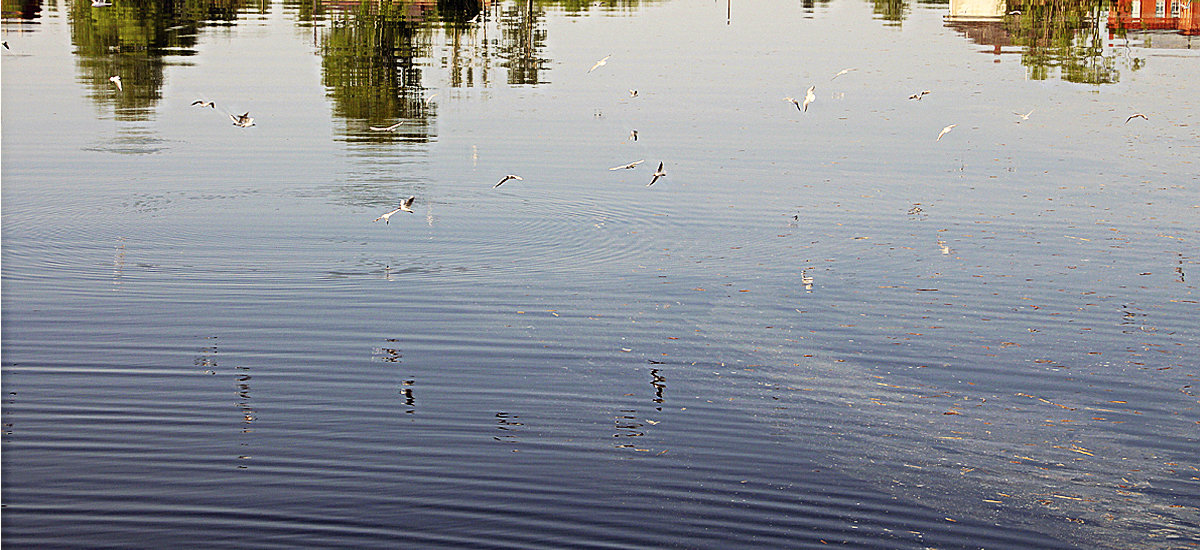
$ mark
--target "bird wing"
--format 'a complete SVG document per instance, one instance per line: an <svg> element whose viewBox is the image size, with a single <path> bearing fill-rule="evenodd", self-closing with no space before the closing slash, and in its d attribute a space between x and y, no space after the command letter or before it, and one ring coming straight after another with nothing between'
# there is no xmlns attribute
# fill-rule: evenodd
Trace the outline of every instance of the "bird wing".
<svg viewBox="0 0 1200 550"><path fill-rule="evenodd" d="M401 201L400 205L402 209L406 209L410 208L413 203L415 199L415 196L410 196L410 197Z"/></svg>

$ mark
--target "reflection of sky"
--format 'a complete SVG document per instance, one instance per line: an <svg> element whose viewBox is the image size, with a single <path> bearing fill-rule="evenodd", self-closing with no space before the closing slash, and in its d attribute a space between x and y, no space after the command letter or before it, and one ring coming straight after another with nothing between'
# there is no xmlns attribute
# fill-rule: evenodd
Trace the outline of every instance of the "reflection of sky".
<svg viewBox="0 0 1200 550"><path fill-rule="evenodd" d="M330 66L374 55L331 57L321 49L333 28L297 29L293 12L276 8L232 26L198 30L193 55L154 66L161 78L129 77L127 89L152 100L138 121L108 115L122 100L106 81L108 66L94 69L69 50L70 28L55 23L12 42L40 57L4 59L5 282L31 294L5 292L18 316L35 317L22 305L61 302L61 286L89 301L87 274L101 268L104 293L128 298L111 308L160 334L180 329L194 353L197 323L220 324L224 369L239 366L232 355L255 361L254 399L278 400L242 410L259 434L279 426L279 400L315 394L284 371L329 362L339 381L318 397L332 402L354 394L356 358L378 348L405 349L401 387L411 417L434 414L446 399L436 386L456 369L418 371L440 349L459 344L493 356L517 349L535 364L544 345L575 346L583 334L621 358L623 346L668 364L630 379L645 408L692 406L689 390L734 349L750 359L771 358L760 370L801 363L777 379L801 387L827 383L821 401L869 409L855 416L913 437L904 417L868 400L880 397L920 413L930 385L974 406L987 402L1023 407L965 444L943 439L935 447L977 459L974 441L1016 446L1047 439L1041 421L1025 422L1039 400L1013 396L1021 390L1057 403L1103 399L1104 372L1046 374L1035 352L1104 352L1105 362L1128 356L1111 328L1122 314L1116 298L1131 298L1137 316L1137 343L1172 343L1168 330L1192 331L1176 316L1184 271L1196 260L1180 251L1194 236L1194 168L1185 152L1195 139L1198 65L1156 63L1100 89L1052 79L1028 83L1024 57L988 56L944 20L946 7L913 6L901 26L880 18L880 4L842 1L788 10L770 2L733 6L669 2L601 17L569 17L550 7L525 36L544 35L529 81L513 81L502 50L499 15L474 30L421 29L413 59L347 73L410 100L438 93L427 112L354 110L386 103L331 94ZM502 377L460 384L482 384L495 402L483 425L537 441L539 414L499 406L508 393L527 397L523 387ZM355 141L350 134L401 115L423 118L413 133ZM708 340L664 358L656 340L664 325ZM417 214L384 226L370 220L407 194L418 195ZM1181 368L1113 387L1144 398ZM234 128L223 112L190 106L198 98L215 100L221 109L256 116L255 128ZM941 409L921 417L927 424L975 430L969 413L946 417ZM636 414L607 410L603 446ZM815 86L817 100L805 114L781 100ZM1180 432L1187 428L1159 410L1165 398L1137 405ZM851 355L849 362L804 361L807 349ZM648 190L645 168L665 160L669 176ZM581 362L566 354L553 373L569 379ZM929 458L893 443L888 460ZM349 327L330 330L304 299ZM1080 319L1106 336L1095 339L1060 319ZM987 370L1010 362L1030 368L1006 377ZM607 167L644 158L642 170L613 173ZM934 487L954 490L965 475L955 470ZM389 73L404 63L420 69L419 80ZM513 172L526 179L491 190L499 175ZM888 384L922 381L898 391L879 389L878 371ZM404 325L415 302L418 316L443 323ZM802 269L816 280L812 294L797 287ZM1080 459L1073 472L1111 474ZM930 367L914 373L889 371L914 361ZM728 379L759 376L732 363ZM724 385L711 384L703 398L724 399ZM182 310L154 314L161 298ZM1145 111L1150 120L1123 123L1132 111ZM806 408L801 398L793 410L827 413L835 407ZM684 368L677 356L712 360ZM959 125L939 143L933 138L947 124ZM610 63L589 74L586 69L608 54ZM1011 485L1043 485L1023 474ZM877 449L856 449L866 465ZM446 326L466 342L448 343ZM855 360L865 348L877 363ZM377 310L379 295L396 309Z"/></svg>

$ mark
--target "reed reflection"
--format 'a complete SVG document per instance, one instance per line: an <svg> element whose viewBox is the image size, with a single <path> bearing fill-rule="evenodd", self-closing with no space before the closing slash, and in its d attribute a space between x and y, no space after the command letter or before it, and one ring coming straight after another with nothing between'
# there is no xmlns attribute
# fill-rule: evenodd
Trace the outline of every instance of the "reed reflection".
<svg viewBox="0 0 1200 550"><path fill-rule="evenodd" d="M124 0L119 5L95 6L88 2L77 1L70 4L69 17L71 40L74 47L81 79L91 91L91 97L98 104L111 106L118 120L136 121L149 119L161 96L166 58L194 56L198 29L210 22L232 23L236 20L243 4L242 0L178 0L174 1ZM112 79L120 76L120 88Z"/></svg>

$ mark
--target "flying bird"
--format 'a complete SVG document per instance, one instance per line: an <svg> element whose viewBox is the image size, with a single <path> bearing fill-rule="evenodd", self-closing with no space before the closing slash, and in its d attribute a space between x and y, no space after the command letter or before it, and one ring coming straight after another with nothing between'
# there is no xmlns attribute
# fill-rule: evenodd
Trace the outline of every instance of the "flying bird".
<svg viewBox="0 0 1200 550"><path fill-rule="evenodd" d="M857 70L857 68L847 68L840 71L831 78L831 80L835 79L840 76L844 75L850 72Z"/></svg>
<svg viewBox="0 0 1200 550"><path fill-rule="evenodd" d="M234 125L245 128L245 127L249 127L254 125L254 118L249 116L249 111L241 115L229 115L233 121Z"/></svg>
<svg viewBox="0 0 1200 550"><path fill-rule="evenodd" d="M925 94L926 95L932 93L932 92L928 90L924 90L913 94L908 97L908 99L913 100L921 100Z"/></svg>
<svg viewBox="0 0 1200 550"><path fill-rule="evenodd" d="M642 160L635 161L628 164L609 168L610 171L625 169L634 169L640 164L644 162L644 159Z"/></svg>
<svg viewBox="0 0 1200 550"><path fill-rule="evenodd" d="M209 107L215 109L215 101L210 101L196 100L191 104L192 106Z"/></svg>
<svg viewBox="0 0 1200 550"><path fill-rule="evenodd" d="M505 176L497 183L492 187L494 188L498 187L508 181L513 179L518 180L523 180L523 178L517 175L510 174Z"/></svg>
<svg viewBox="0 0 1200 550"><path fill-rule="evenodd" d="M1145 120L1149 120L1148 119L1144 114L1138 113L1134 113L1136 114L1131 115L1127 118L1126 123L1127 124L1132 120L1135 118L1141 118Z"/></svg>
<svg viewBox="0 0 1200 550"><path fill-rule="evenodd" d="M92 0L92 7L108 7L113 5L106 0Z"/></svg>
<svg viewBox="0 0 1200 550"><path fill-rule="evenodd" d="M117 87L119 91L123 91L123 88L120 75L116 75L109 78L110 81Z"/></svg>
<svg viewBox="0 0 1200 550"><path fill-rule="evenodd" d="M1028 120L1030 115L1035 111L1032 108L1028 113L1022 114L1017 112L1013 112L1013 114L1019 117L1023 120ZM1018 124L1021 121L1017 121Z"/></svg>
<svg viewBox="0 0 1200 550"><path fill-rule="evenodd" d="M627 140L637 141L638 139L638 132L636 129L632 130L630 136Z"/></svg>
<svg viewBox="0 0 1200 550"><path fill-rule="evenodd" d="M663 168L663 162L660 161L660 163L657 169L654 173L651 182L646 187L652 186L656 182L662 177L665 177L666 173Z"/></svg>
<svg viewBox="0 0 1200 550"><path fill-rule="evenodd" d="M801 105L799 101L794 98L789 96L790 97L784 97L783 99L784 101L788 101L794 104L798 110L798 111L801 110Z"/></svg>
<svg viewBox="0 0 1200 550"><path fill-rule="evenodd" d="M630 95L631 98L635 98L638 97L638 91L634 89L630 89L629 91Z"/></svg>
<svg viewBox="0 0 1200 550"><path fill-rule="evenodd" d="M939 141L942 137L950 132L953 128L957 126L957 124L951 124L951 125L944 127L939 134L935 141Z"/></svg>
<svg viewBox="0 0 1200 550"><path fill-rule="evenodd" d="M593 71L602 66L606 65L608 60L611 56L611 54L606 56L595 63L587 72L589 73Z"/></svg>
<svg viewBox="0 0 1200 550"><path fill-rule="evenodd" d="M424 99L424 103L426 107L428 107L433 99L435 97L439 94L435 93Z"/></svg>
<svg viewBox="0 0 1200 550"><path fill-rule="evenodd" d="M404 124L404 120L390 126L386 127L380 127L370 126L369 128L374 131L395 131L400 125Z"/></svg>
<svg viewBox="0 0 1200 550"><path fill-rule="evenodd" d="M812 103L816 99L814 94L815 86L810 86L806 92L805 98L803 102L803 111L806 112L808 105Z"/></svg>
<svg viewBox="0 0 1200 550"><path fill-rule="evenodd" d="M411 196L406 199L401 200L396 208L383 214L372 221L376 222L382 219L385 221L385 225L389 224L389 220L391 216L400 212L404 212L413 213L411 206L415 200L415 196Z"/></svg>

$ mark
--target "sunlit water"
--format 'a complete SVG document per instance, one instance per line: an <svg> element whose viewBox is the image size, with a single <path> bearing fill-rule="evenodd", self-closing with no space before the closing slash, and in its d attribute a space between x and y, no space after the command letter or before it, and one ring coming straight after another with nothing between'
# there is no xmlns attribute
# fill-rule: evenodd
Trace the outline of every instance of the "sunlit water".
<svg viewBox="0 0 1200 550"><path fill-rule="evenodd" d="M1200 213L1200 60L1185 33L1119 29L1119 6L1008 6L1022 15L947 19L955 4L700 2L403 7L404 17L374 16L309 4L217 5L166 13L116 0L113 7L47 4L24 19L5 3L3 78L3 542L14 547L562 547L1185 548L1200 544L1197 263ZM411 194L416 212L370 222ZM816 99L802 112L783 97L802 99L811 85ZM256 125L236 128L228 115L245 112ZM659 161L668 175L647 187Z"/></svg>

